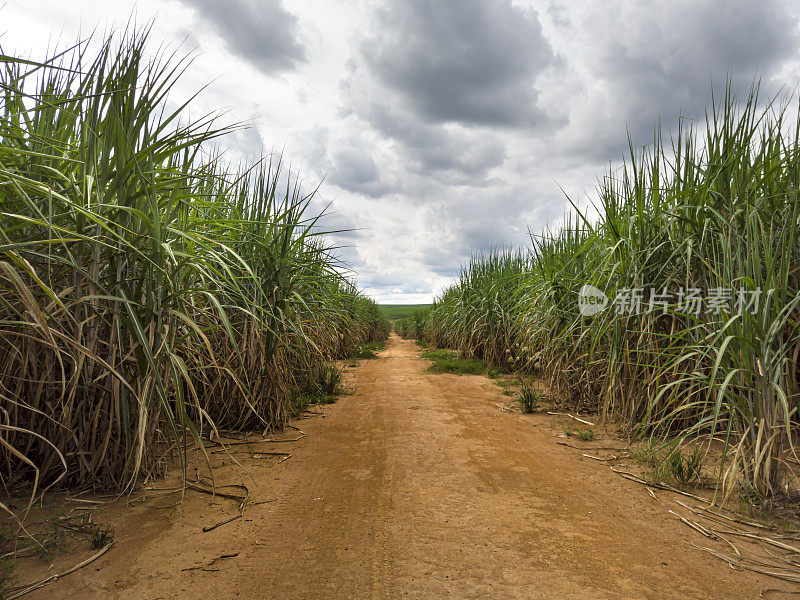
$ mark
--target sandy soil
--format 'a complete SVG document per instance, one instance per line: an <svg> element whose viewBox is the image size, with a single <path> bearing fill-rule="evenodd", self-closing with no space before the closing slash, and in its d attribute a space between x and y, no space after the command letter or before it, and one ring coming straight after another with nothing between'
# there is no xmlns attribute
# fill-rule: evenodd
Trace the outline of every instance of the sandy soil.
<svg viewBox="0 0 800 600"><path fill-rule="evenodd" d="M291 459L236 457L241 467L223 454L214 454L221 483L245 483L259 504L246 508L243 518L204 533L201 528L237 514L236 502L191 492L176 506L176 496L149 490L142 502L106 509L99 520L111 521L116 530L116 546L96 562L26 598L160 598L327 599L466 598L629 599L757 598L763 588L786 588L790 585L750 573L739 572L685 543L699 538L667 512L674 504L667 493L654 502L645 489L612 473L606 464L583 458L580 451L555 444L565 424L545 415L527 416L498 409L507 399L490 380L477 376L428 375L413 343L393 337L379 359L365 361L348 376L354 393L325 408L325 417L317 416L296 423L309 435L300 441L257 445L256 449L291 452Z"/></svg>

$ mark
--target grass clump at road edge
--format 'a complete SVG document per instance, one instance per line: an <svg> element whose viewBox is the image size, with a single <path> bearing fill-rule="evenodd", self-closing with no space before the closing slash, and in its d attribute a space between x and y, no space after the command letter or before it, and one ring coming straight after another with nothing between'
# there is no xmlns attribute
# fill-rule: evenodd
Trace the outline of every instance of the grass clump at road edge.
<svg viewBox="0 0 800 600"><path fill-rule="evenodd" d="M458 358L457 353L449 350L430 350L420 354L421 358L433 361L433 364L428 368L428 372L440 374L445 373L468 375L478 375L486 372L486 366L484 362L479 360Z"/></svg>
<svg viewBox="0 0 800 600"><path fill-rule="evenodd" d="M349 358L356 359L375 359L379 357L375 353L385 350L386 346L385 342L368 342L356 346L353 352Z"/></svg>
<svg viewBox="0 0 800 600"><path fill-rule="evenodd" d="M690 452L684 452L676 441L668 444L651 443L643 445L633 453L633 458L650 467L643 477L648 481L654 483L663 483L672 484L682 488L691 487L701 483L703 470L706 460L705 452L702 446L698 445Z"/></svg>
<svg viewBox="0 0 800 600"><path fill-rule="evenodd" d="M340 368L332 364L322 364L311 369L299 383L298 387L290 393L290 409L293 416L298 416L313 405L326 405L336 403L338 395L345 392L342 384L343 374Z"/></svg>
<svg viewBox="0 0 800 600"><path fill-rule="evenodd" d="M527 386L523 386L517 398L517 402L524 413L528 414L536 412L539 408L540 400L540 396L537 391Z"/></svg>
<svg viewBox="0 0 800 600"><path fill-rule="evenodd" d="M594 430L590 428L585 428L574 430L568 428L565 431L565 435L569 437L575 437L582 441L592 441L595 439L596 435Z"/></svg>

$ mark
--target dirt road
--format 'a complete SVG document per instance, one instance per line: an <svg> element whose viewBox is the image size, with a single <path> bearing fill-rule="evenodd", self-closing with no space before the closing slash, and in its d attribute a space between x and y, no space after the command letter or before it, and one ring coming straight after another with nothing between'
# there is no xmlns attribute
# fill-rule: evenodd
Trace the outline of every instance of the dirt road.
<svg viewBox="0 0 800 600"><path fill-rule="evenodd" d="M543 415L528 416L501 411L497 404L508 400L484 377L426 374L414 344L393 336L379 359L365 361L349 375L354 394L325 409L325 414L297 423L309 436L299 441L268 445L270 450L291 452L290 460L250 459L240 461L247 473L223 455L219 479L244 482L261 504L248 507L243 518L204 533L201 528L237 514L235 503L220 498L211 506L208 496L191 492L180 506L153 491L144 502L106 512L117 530L117 546L95 563L43 590L38 598L392 599L489 598L626 599L757 598L762 588L787 586L751 573L741 573L685 543L700 540L668 513L672 501L665 495L657 504L642 487L619 478L603 463L581 458L581 452L555 444L564 426Z"/></svg>

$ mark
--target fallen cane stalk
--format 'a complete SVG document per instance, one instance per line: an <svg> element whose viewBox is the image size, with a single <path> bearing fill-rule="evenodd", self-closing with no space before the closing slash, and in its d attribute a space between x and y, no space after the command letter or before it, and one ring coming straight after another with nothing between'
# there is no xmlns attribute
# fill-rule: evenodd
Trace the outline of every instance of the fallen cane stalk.
<svg viewBox="0 0 800 600"><path fill-rule="evenodd" d="M82 568L91 563L103 555L112 547L113 543L107 545L95 554L80 563L65 571L48 577L25 587L16 593L6 598L6 600L14 600L43 587L53 582Z"/></svg>
<svg viewBox="0 0 800 600"><path fill-rule="evenodd" d="M706 552L728 563L732 568L740 570L745 569L791 582L800 583L800 575L766 570L744 564L738 560L708 548L687 542L691 546L695 548Z"/></svg>
<svg viewBox="0 0 800 600"><path fill-rule="evenodd" d="M557 415L566 416L589 426L595 426L595 424L586 420L580 418L570 414L569 413L555 412L548 411L547 414L550 415Z"/></svg>
<svg viewBox="0 0 800 600"><path fill-rule="evenodd" d="M583 453L582 456L595 460L602 462L606 462L618 460L618 457L615 455L610 456L612 457L607 458L603 458Z"/></svg>
<svg viewBox="0 0 800 600"><path fill-rule="evenodd" d="M242 518L243 514L240 514L222 521L213 525L209 526L203 527L203 532L209 532L221 526Z"/></svg>

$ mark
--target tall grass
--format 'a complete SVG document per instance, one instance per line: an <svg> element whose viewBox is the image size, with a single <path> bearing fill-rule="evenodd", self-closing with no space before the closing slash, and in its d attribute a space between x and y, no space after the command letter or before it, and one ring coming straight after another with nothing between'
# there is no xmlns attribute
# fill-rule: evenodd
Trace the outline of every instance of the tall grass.
<svg viewBox="0 0 800 600"><path fill-rule="evenodd" d="M83 488L127 489L162 466L165 453L174 452L185 466L186 448L218 428L271 429L285 424L289 392L323 362L348 354L357 343L383 338L389 327L375 304L348 282L320 231L317 214L309 214L312 198L271 156L233 171L215 154L214 140L232 131L208 117L192 120L187 113L192 101L175 106L168 95L187 62L161 53L147 59L147 33L128 32L105 40L93 55L84 43L40 63L3 58L0 105L0 476L7 490L32 482L41 489L58 481Z"/></svg>
<svg viewBox="0 0 800 600"><path fill-rule="evenodd" d="M728 86L722 99L711 104L702 131L685 119L667 141L657 132L653 142L640 152L633 149L621 170L609 172L599 183L596 218L576 211L562 228L534 237L529 254L498 252L476 259L464 268L459 281L439 298L425 318L422 335L427 341L487 360L491 364L541 371L560 395L574 405L624 419L640 435L715 435L724 441L728 468L718 474L727 486L743 481L769 497L787 484L787 459L794 454L800 386L798 321L800 298L800 205L797 198L800 185L800 121L788 103L759 103L757 87L740 100ZM584 284L592 284L618 300L632 288L643 288L641 306L619 311L612 307L591 318L578 313L578 292ZM708 302L694 312L678 294L697 288L707 298L730 288L734 297L718 311ZM758 310L737 310L737 293L761 291ZM660 302L664 289L670 294L667 307Z"/></svg>

